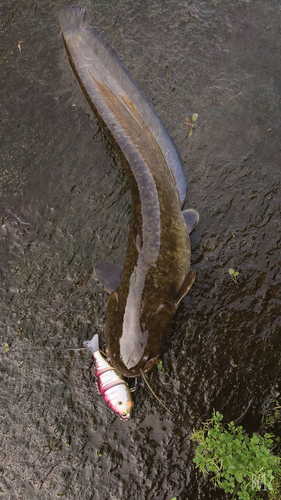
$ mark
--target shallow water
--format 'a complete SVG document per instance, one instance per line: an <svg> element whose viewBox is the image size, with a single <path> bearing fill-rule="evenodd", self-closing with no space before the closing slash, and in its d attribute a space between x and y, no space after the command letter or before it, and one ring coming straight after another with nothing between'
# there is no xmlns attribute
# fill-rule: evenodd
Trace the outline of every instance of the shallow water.
<svg viewBox="0 0 281 500"><path fill-rule="evenodd" d="M109 411L96 391L92 357L85 351L62 353L66 348L79 346L96 332L102 335L106 311L106 295L91 278L93 266L102 259L123 263L130 213L130 193L121 160L95 118L68 63L57 21L58 9L72 2L7 0L0 7L1 122L0 227L1 263L1 339L0 354L1 398L0 499L26 499L147 500L224 499L222 492L214 491L193 466L195 444L190 442L191 431L211 416L213 407L225 415L225 422L237 418L252 400L252 407L242 424L249 432L261 429L261 419L280 387L280 176L281 152L280 73L281 65L280 34L281 6L276 0L143 1L75 2L96 12L94 24L107 36L172 133L183 159L189 183L186 206L198 209L201 222L191 237L192 264L197 274L194 285L178 310L163 356L164 376L153 368L148 381L174 415L170 416L157 402L141 380L134 396L134 414L131 422L124 422ZM189 139L185 120L195 112L200 116ZM239 270L238 285L231 280L227 269ZM6 354L4 342L10 344Z"/></svg>

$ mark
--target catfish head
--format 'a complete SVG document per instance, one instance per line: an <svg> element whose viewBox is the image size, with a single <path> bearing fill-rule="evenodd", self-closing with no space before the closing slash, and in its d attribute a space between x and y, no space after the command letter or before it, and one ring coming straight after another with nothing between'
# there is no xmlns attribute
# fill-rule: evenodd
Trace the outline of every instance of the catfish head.
<svg viewBox="0 0 281 500"><path fill-rule="evenodd" d="M146 374L159 359L172 325L173 318L176 311L176 307L173 301L165 302L161 302L156 309L149 304L145 305L139 311L133 310L119 313L118 290L110 295L107 304L107 313L105 329L105 336L107 343L109 355L112 364L122 376L129 377L136 377L141 376L141 371Z"/></svg>
<svg viewBox="0 0 281 500"><path fill-rule="evenodd" d="M118 286L110 295L107 302L107 312L104 336L106 340L111 363L122 376L129 377L137 377L148 372L159 359L164 347L172 325L173 318L181 300L192 284L196 273L190 269L175 297L170 297L165 291L163 286L162 290L158 288L154 290L151 286L144 288L141 295L130 290L123 293L122 286Z"/></svg>

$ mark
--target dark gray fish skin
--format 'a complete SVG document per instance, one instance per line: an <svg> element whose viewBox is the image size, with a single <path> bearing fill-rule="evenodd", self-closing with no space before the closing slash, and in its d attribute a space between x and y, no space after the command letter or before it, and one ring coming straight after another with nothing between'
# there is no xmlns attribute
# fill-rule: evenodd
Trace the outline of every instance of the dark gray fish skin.
<svg viewBox="0 0 281 500"><path fill-rule="evenodd" d="M95 268L96 277L110 294L108 299L105 332L111 363L123 376L136 377L150 370L161 354L177 308L181 300L194 281L195 273L190 267L190 246L189 233L199 220L198 212L191 210L184 215L181 209L185 199L187 183L181 160L175 144L159 117L107 40L94 28L84 24L85 8L71 8L61 11L59 18L65 44L72 65L84 91L115 138L128 162L127 170L132 200L132 215L123 272L121 278L119 269L104 264Z"/></svg>

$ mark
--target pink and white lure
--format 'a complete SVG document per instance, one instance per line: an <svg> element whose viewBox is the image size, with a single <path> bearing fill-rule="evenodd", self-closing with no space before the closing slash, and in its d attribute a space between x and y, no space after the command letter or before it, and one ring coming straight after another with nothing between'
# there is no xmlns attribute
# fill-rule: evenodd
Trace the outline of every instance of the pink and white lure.
<svg viewBox="0 0 281 500"><path fill-rule="evenodd" d="M127 420L131 418L133 405L132 394L127 383L126 383L122 377L110 364L102 355L99 350L98 334L95 334L90 341L84 341L83 343L93 354L95 361L95 374L97 378L99 391L110 408L119 415L122 419Z"/></svg>

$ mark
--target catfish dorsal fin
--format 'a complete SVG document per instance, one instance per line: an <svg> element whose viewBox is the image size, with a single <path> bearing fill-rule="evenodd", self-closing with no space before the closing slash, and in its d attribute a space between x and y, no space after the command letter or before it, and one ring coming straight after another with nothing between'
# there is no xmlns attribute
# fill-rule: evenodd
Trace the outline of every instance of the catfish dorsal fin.
<svg viewBox="0 0 281 500"><path fill-rule="evenodd" d="M195 279L195 271L192 269L190 269L185 278L183 283L180 288L175 298L174 303L177 309L181 301L191 287Z"/></svg>

